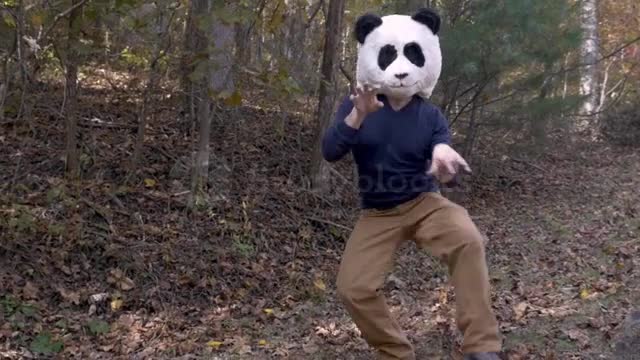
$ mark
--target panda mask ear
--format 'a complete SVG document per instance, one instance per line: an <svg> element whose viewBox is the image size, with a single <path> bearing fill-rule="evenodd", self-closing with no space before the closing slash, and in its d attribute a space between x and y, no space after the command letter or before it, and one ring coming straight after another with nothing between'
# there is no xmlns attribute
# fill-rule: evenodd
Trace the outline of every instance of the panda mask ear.
<svg viewBox="0 0 640 360"><path fill-rule="evenodd" d="M361 16L358 19L355 26L355 36L357 40L360 44L364 44L366 37L374 30L382 24L382 19L377 15L369 13Z"/></svg>
<svg viewBox="0 0 640 360"><path fill-rule="evenodd" d="M412 17L412 19L427 26L433 33L435 35L437 35L440 29L441 21L440 16L434 11L430 9L425 8L418 10Z"/></svg>

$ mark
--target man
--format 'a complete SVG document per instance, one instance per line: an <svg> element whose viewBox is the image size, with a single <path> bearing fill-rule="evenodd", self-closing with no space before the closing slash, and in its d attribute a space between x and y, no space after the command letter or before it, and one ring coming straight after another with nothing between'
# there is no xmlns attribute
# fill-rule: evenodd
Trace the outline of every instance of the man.
<svg viewBox="0 0 640 360"><path fill-rule="evenodd" d="M440 195L434 177L444 183L449 183L461 169L469 171L469 167L463 158L450 147L450 136L447 123L439 109L420 97L396 98L378 94L372 89L359 89L340 105L334 122L323 138L323 155L327 161L337 161L352 151L358 169L362 211L344 251L337 280L337 291L347 310L369 344L377 350L380 359L415 359L414 349L388 310L384 297L379 291L392 267L394 253L404 240L414 239L421 248L442 259L448 264L451 279L455 289L457 313L456 321L464 336L463 351L467 360L497 360L501 345L497 322L491 308L488 273L482 237L465 209ZM431 159L430 171L425 168Z"/></svg>

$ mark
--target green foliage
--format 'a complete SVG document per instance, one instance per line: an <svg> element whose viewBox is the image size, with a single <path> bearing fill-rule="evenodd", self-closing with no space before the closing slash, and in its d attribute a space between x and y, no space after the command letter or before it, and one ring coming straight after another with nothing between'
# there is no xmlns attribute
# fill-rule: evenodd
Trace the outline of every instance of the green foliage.
<svg viewBox="0 0 640 360"><path fill-rule="evenodd" d="M19 308L19 303L15 298L8 296L4 296L0 301L0 308L3 312L6 317L8 317L14 314Z"/></svg>
<svg viewBox="0 0 640 360"><path fill-rule="evenodd" d="M87 325L88 328L91 333L95 336L96 336L108 333L110 331L110 327L108 323L102 320L96 319L89 321Z"/></svg>
<svg viewBox="0 0 640 360"><path fill-rule="evenodd" d="M30 343L30 350L35 353L46 355L51 355L57 353L61 351L63 347L63 343L60 341L54 339L50 333L45 332L36 336L34 340Z"/></svg>
<svg viewBox="0 0 640 360"><path fill-rule="evenodd" d="M128 65L144 68L148 66L148 59L143 56L139 55L135 53L127 46L120 54L120 58Z"/></svg>
<svg viewBox="0 0 640 360"><path fill-rule="evenodd" d="M252 257L255 253L255 247L253 243L247 237L240 234L234 234L232 244L234 251L239 255L246 258Z"/></svg>
<svg viewBox="0 0 640 360"><path fill-rule="evenodd" d="M288 70L283 65L276 71L269 69L262 71L254 80L262 86L268 87L273 90L276 97L287 97L302 93L302 89L294 78L290 75Z"/></svg>
<svg viewBox="0 0 640 360"><path fill-rule="evenodd" d="M0 308L5 318L13 318L17 313L27 318L38 318L38 309L33 305L21 302L17 299L13 297L9 296L5 296L0 299Z"/></svg>
<svg viewBox="0 0 640 360"><path fill-rule="evenodd" d="M66 197L65 190L64 186L54 186L48 191L46 196L47 202L50 205L65 198Z"/></svg>
<svg viewBox="0 0 640 360"><path fill-rule="evenodd" d="M460 75L460 68L469 81L488 78L495 74L506 75L510 72L529 69L533 66L544 65L550 67L562 58L568 51L576 49L579 44L580 35L576 15L572 10L569 1L545 0L538 1L506 0L497 2L484 0L475 3L474 10L469 18L457 22L452 25L445 22L442 38L444 65L443 78ZM536 71L527 75L536 75Z"/></svg>
<svg viewBox="0 0 640 360"><path fill-rule="evenodd" d="M4 0L0 2L0 4L4 5L5 7L9 7L11 8L17 6L17 0Z"/></svg>
<svg viewBox="0 0 640 360"><path fill-rule="evenodd" d="M22 206L16 206L14 211L12 215L8 220L7 224L9 229L21 234L30 234L34 233L37 229L37 219L30 213L28 209Z"/></svg>
<svg viewBox="0 0 640 360"><path fill-rule="evenodd" d="M9 14L3 12L2 15L2 22L0 22L0 26L4 25L5 26L11 29L15 29L16 25L15 18Z"/></svg>
<svg viewBox="0 0 640 360"><path fill-rule="evenodd" d="M441 43L443 54L443 69L440 88L454 88L461 92L467 89L472 89L464 95L447 93L448 101L455 100L464 104L472 102L477 106L490 109L493 120L498 120L498 126L507 127L528 128L535 132L534 136L544 136L550 120L575 108L579 103L574 96L564 94L559 90L565 79L564 69L567 54L577 51L580 41L579 15L569 0L542 0L538 1L508 0L495 1L479 0L460 17L453 18L460 13L453 1L444 1L442 6L444 19L441 34ZM463 119L468 117L469 107L461 110L467 112Z"/></svg>

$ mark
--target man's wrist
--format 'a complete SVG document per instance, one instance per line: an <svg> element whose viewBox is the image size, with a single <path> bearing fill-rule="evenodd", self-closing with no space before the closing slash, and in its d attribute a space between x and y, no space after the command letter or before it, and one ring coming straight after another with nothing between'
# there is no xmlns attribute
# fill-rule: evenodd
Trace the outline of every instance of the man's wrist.
<svg viewBox="0 0 640 360"><path fill-rule="evenodd" d="M359 129L361 125L364 120L364 116L361 115L358 110L354 107L351 112L345 119L345 123L350 127L355 129Z"/></svg>
<svg viewBox="0 0 640 360"><path fill-rule="evenodd" d="M440 142L435 145L433 149L434 149L434 151L438 148L443 148L450 147L450 145L448 143L444 142Z"/></svg>

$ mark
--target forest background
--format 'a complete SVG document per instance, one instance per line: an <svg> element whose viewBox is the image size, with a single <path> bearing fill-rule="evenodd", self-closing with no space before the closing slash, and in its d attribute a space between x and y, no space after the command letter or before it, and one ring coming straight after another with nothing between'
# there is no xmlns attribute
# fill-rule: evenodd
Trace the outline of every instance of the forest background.
<svg viewBox="0 0 640 360"><path fill-rule="evenodd" d="M640 295L637 252L640 246L640 93L640 4L631 0L432 0L250 0L233 1L209 0L0 0L0 355L9 358L225 358L361 359L372 355L334 295L334 279L340 255L358 211L352 159L329 165L320 158L319 138L332 119L337 101L348 93L354 74L356 47L351 31L356 18L366 12L411 14L423 5L436 9L444 19L441 40L445 65L432 101L442 108L451 125L456 147L470 163L475 173L445 195L467 207L487 238L495 305L509 358L583 359L620 352L633 326L633 309ZM456 358L461 338L454 325L454 298L442 265L407 242L386 287L392 310L417 346L420 358Z"/></svg>

